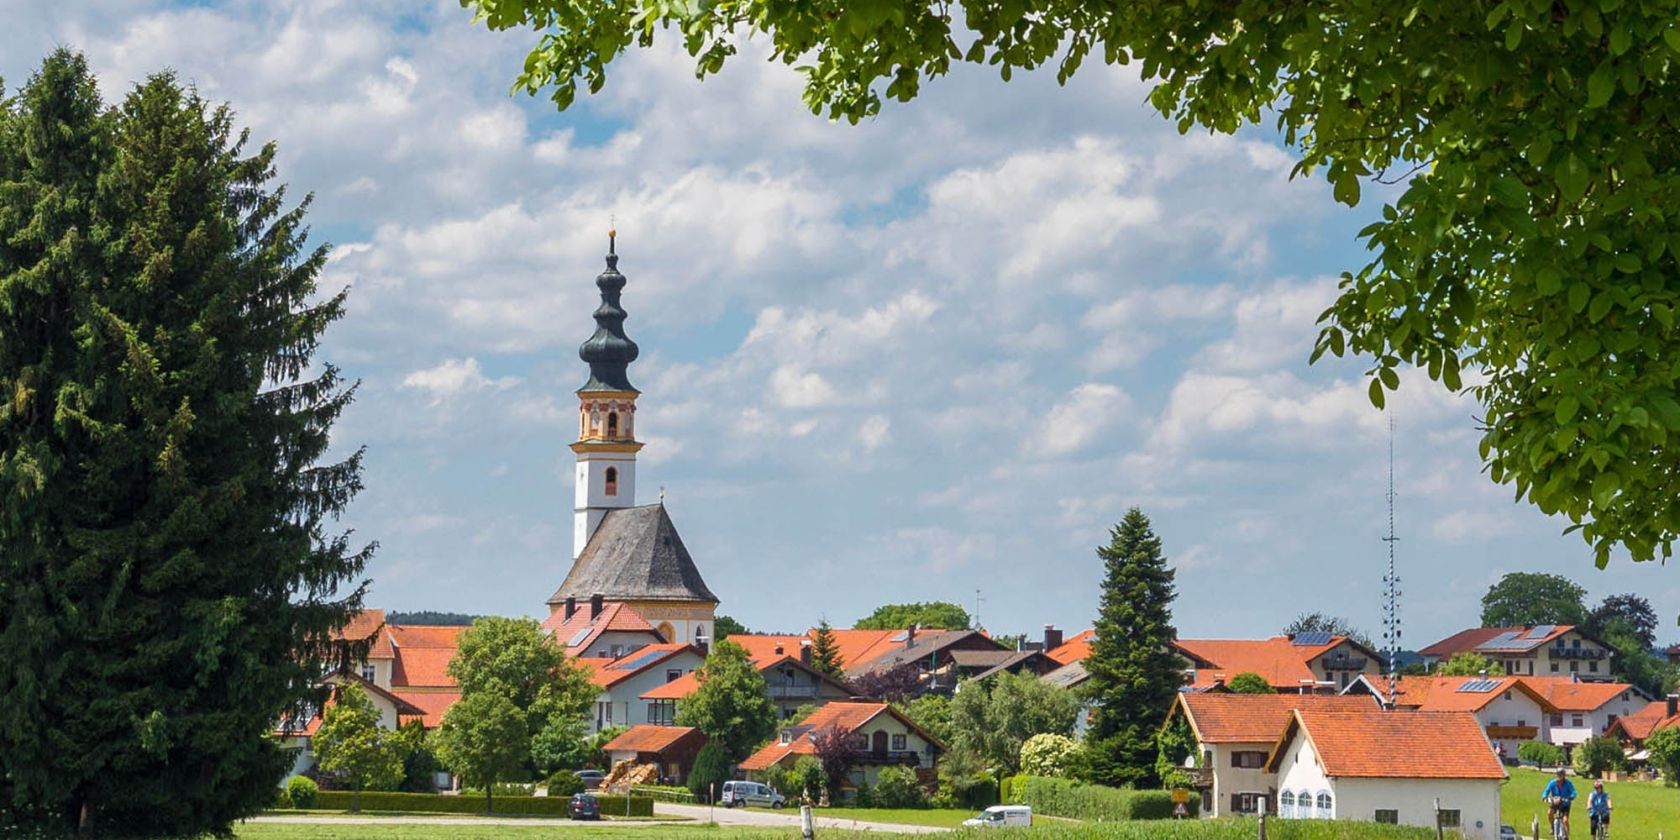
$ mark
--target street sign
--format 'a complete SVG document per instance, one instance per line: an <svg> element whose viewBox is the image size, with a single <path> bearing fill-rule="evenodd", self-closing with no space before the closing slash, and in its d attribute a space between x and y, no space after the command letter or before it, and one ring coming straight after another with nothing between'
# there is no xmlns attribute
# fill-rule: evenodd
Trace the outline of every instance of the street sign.
<svg viewBox="0 0 1680 840"><path fill-rule="evenodd" d="M1175 805L1171 815L1175 818L1184 818L1188 816L1188 810L1186 804L1181 802Z"/></svg>
<svg viewBox="0 0 1680 840"><path fill-rule="evenodd" d="M1171 792L1172 801L1176 804L1183 805L1189 801L1189 790L1181 788L1174 788Z"/></svg>

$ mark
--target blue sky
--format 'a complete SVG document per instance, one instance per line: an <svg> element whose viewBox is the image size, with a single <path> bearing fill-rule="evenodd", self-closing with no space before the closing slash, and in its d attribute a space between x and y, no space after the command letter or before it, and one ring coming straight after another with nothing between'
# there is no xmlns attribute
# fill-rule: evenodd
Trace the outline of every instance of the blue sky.
<svg viewBox="0 0 1680 840"><path fill-rule="evenodd" d="M979 605L983 623L1002 633L1089 626L1102 570L1091 551L1130 504L1146 509L1178 571L1177 624L1185 637L1262 637L1307 610L1331 611L1379 634L1387 418L1367 405L1358 361L1306 364L1316 316L1334 295L1334 277L1366 259L1353 234L1376 211L1336 206L1322 180L1286 178L1292 160L1270 132L1181 136L1149 109L1132 70L1091 65L1064 89L1043 73L1005 83L968 66L861 126L827 123L800 105L798 77L750 44L721 77L695 83L692 62L666 43L613 64L606 90L559 115L546 100L508 95L530 37L482 31L455 2L0 2L0 73L14 89L56 44L85 50L110 98L164 67L236 109L257 140L279 142L281 175L296 195L314 192L314 234L336 247L324 284L352 289L350 311L322 352L364 382L360 399L335 432L342 446L368 446L367 487L346 522L379 545L371 603L387 608L537 615L570 563L572 391L587 378L575 349L588 333L609 216L618 219L629 333L643 348L630 376L642 391L642 502L665 488L669 508L724 611L759 629L801 629L823 616L845 625L883 602L946 599ZM1417 647L1475 622L1481 592L1507 570L1569 573L1597 597L1632 590L1652 598L1672 639L1680 587L1673 568L1618 561L1599 572L1580 541L1479 474L1473 404L1412 375L1396 398L1400 550L1408 643Z"/></svg>

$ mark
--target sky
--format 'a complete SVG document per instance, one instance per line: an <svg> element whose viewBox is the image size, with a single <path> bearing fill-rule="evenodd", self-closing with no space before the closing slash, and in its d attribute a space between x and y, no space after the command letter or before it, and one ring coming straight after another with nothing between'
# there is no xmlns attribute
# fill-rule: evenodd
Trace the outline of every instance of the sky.
<svg viewBox="0 0 1680 840"><path fill-rule="evenodd" d="M312 193L313 240L334 246L322 287L350 289L349 309L320 352L362 382L357 402L333 431L338 452L367 447L366 486L343 523L377 544L370 606L536 616L569 567L575 396L588 375L575 350L590 333L608 227L617 224L628 334L639 343L639 502L664 501L721 608L755 630L799 630L824 617L844 627L882 603L937 599L961 602L997 633L1090 627L1103 570L1093 551L1131 505L1149 514L1177 575L1176 625L1184 638L1269 636L1303 611L1329 611L1380 637L1389 415L1394 419L1397 548L1406 647L1419 647L1477 622L1480 595L1506 571L1565 573L1599 597L1633 590L1653 600L1673 641L1680 588L1674 568L1618 559L1598 571L1585 544L1480 472L1474 403L1412 373L1383 414L1368 403L1359 359L1307 363L1318 315L1335 296L1336 276L1369 260L1355 234L1395 192L1369 189L1357 210L1335 204L1321 178L1289 178L1292 157L1272 130L1182 135L1148 107L1135 69L1089 63L1065 88L1041 72L1003 83L987 68L963 67L857 127L812 116L800 103L801 77L753 44L705 83L669 38L611 64L606 88L560 114L547 99L509 93L533 35L488 32L453 0L321 0L169 3L0 0L0 75L12 92L57 45L84 51L110 101L165 68L235 110L256 141L278 143L278 170L292 197Z"/></svg>

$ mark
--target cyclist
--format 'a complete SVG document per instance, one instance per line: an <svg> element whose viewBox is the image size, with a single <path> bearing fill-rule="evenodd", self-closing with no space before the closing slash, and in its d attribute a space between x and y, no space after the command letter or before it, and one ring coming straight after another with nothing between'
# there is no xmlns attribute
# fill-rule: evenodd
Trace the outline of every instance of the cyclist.
<svg viewBox="0 0 1680 840"><path fill-rule="evenodd" d="M1548 817L1554 828L1554 834L1557 840L1562 840L1568 836L1568 822L1570 807L1577 794L1574 785L1568 780L1565 768L1558 768L1554 779L1550 781L1543 791L1543 798L1550 806Z"/></svg>
<svg viewBox="0 0 1680 840"><path fill-rule="evenodd" d="M1594 781L1593 791L1589 796L1589 816L1591 837L1596 839L1608 836L1608 827L1610 823L1612 804L1610 797L1605 791L1603 781Z"/></svg>

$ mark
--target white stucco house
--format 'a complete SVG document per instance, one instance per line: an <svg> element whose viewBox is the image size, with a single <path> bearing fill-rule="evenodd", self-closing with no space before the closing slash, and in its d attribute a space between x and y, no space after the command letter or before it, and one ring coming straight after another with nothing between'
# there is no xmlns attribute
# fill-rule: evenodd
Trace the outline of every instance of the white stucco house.
<svg viewBox="0 0 1680 840"><path fill-rule="evenodd" d="M1508 777L1477 719L1469 712L1297 709L1272 751L1265 767L1278 778L1278 815L1283 818L1357 820L1429 827L1439 824L1468 838L1497 839L1500 823L1500 788Z"/></svg>
<svg viewBox="0 0 1680 840"><path fill-rule="evenodd" d="M1525 678L1502 676L1401 676L1394 704L1397 709L1436 712L1461 711L1473 714L1499 755L1511 762L1515 762L1520 743L1548 738L1547 724L1559 710ZM1343 692L1347 694L1363 694L1385 700L1388 691L1386 678L1362 677Z"/></svg>

